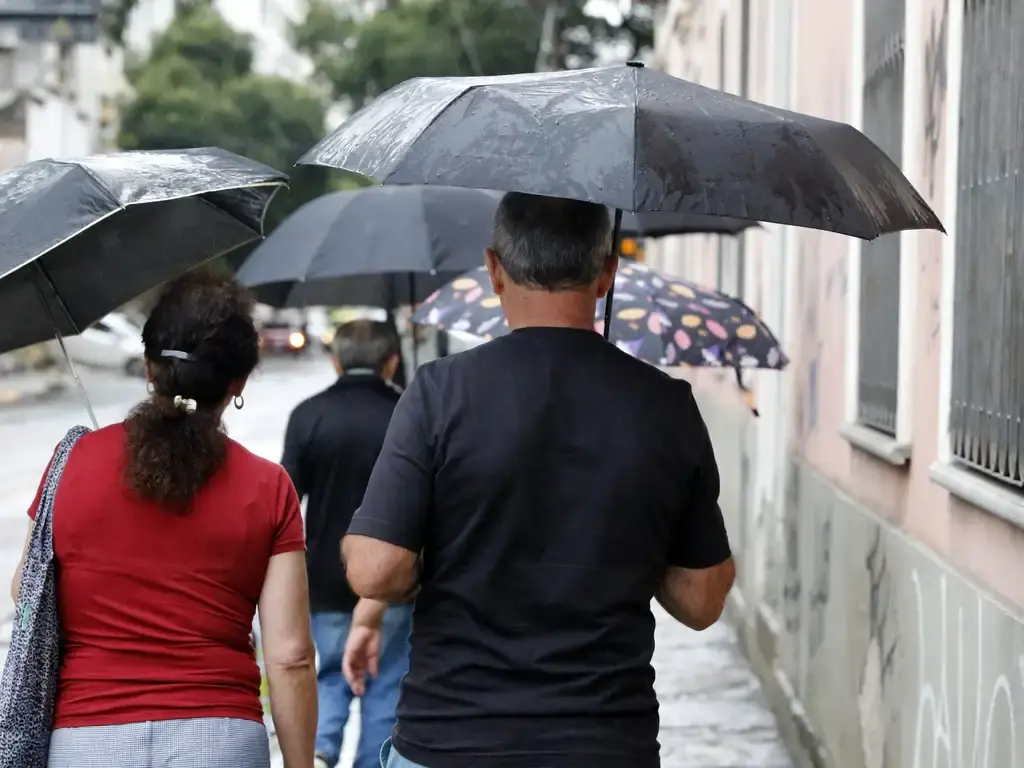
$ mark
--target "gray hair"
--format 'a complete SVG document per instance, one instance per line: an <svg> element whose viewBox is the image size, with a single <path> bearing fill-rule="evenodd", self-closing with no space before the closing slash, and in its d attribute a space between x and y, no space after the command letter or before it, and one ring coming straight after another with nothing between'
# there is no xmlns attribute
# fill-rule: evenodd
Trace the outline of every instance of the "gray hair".
<svg viewBox="0 0 1024 768"><path fill-rule="evenodd" d="M396 332L391 323L360 319L341 324L337 329L333 341L332 350L342 370L370 369L379 375L388 362L400 352L400 343Z"/></svg>
<svg viewBox="0 0 1024 768"><path fill-rule="evenodd" d="M496 212L492 248L510 279L518 285L552 292L582 287L595 281L612 253L611 224L606 206L581 201L510 192L503 197Z"/></svg>

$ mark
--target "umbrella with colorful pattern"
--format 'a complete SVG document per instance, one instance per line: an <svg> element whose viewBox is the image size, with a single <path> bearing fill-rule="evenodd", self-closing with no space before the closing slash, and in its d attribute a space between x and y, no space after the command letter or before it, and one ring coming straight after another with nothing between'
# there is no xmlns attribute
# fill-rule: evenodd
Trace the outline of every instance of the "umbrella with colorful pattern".
<svg viewBox="0 0 1024 768"><path fill-rule="evenodd" d="M638 358L659 366L689 365L694 366L783 369L788 361L773 333L743 302L716 291L662 273L640 263L621 261L616 278L614 310L610 338L617 346ZM445 286L422 303L413 317L413 322L435 326L439 329L467 333L488 340L509 332L499 298L493 292L484 266L465 274ZM603 333L603 306L599 305L594 329Z"/></svg>

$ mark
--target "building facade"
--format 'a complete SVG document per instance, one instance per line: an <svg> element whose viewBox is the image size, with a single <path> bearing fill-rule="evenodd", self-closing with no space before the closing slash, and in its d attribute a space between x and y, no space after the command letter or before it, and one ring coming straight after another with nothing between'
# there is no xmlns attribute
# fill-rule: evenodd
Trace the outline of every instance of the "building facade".
<svg viewBox="0 0 1024 768"><path fill-rule="evenodd" d="M312 72L311 62L295 51L291 43L291 26L302 20L306 6L305 0L216 0L215 7L225 20L235 28L252 36L254 44L253 69L262 74L272 74L298 81L308 79ZM177 0L141 0L129 19L125 35L125 46L132 51L142 52L148 49L154 37L166 29L174 18Z"/></svg>
<svg viewBox="0 0 1024 768"><path fill-rule="evenodd" d="M854 124L897 162L944 222L948 234L915 231L866 243L831 234L767 224L733 240L704 237L673 238L647 245L651 264L742 296L776 331L793 363L785 373L759 372L750 377L762 416L754 418L736 395L730 374L706 370L690 373L714 438L723 478L722 500L740 568L732 606L745 645L801 764L839 768L973 768L1024 765L1024 445L1024 351L1016 338L1024 333L1024 190L1017 182L1024 156L1024 11L1010 0L669 0L659 25L655 63L672 74L782 107Z"/></svg>

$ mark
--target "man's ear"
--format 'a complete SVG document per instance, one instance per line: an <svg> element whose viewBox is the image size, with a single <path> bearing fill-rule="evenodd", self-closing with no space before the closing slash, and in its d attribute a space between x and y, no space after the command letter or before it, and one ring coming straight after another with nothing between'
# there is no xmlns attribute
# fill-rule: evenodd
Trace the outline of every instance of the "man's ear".
<svg viewBox="0 0 1024 768"><path fill-rule="evenodd" d="M596 283L597 293L597 298L601 299L605 297L614 283L619 260L617 255L614 254L607 257L604 262L601 272Z"/></svg>
<svg viewBox="0 0 1024 768"><path fill-rule="evenodd" d="M507 277L496 253L489 247L485 252L485 262L494 293L499 297L503 294Z"/></svg>

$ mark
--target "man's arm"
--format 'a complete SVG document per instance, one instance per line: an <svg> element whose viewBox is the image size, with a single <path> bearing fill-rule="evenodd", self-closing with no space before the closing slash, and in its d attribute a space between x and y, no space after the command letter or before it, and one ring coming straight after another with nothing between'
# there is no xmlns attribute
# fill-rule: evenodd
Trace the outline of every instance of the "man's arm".
<svg viewBox="0 0 1024 768"><path fill-rule="evenodd" d="M308 437L308 431L305 427L299 413L299 409L295 408L290 415L286 430L281 464L291 479L301 501L307 494L308 490L304 468L304 461L305 443Z"/></svg>
<svg viewBox="0 0 1024 768"><path fill-rule="evenodd" d="M691 392L689 396L690 423L698 425L700 459L692 477L688 504L682 515L668 553L668 566L655 595L660 604L678 621L697 631L708 628L719 619L735 577L735 570L723 517L719 504L720 478L711 440Z"/></svg>
<svg viewBox="0 0 1024 768"><path fill-rule="evenodd" d="M418 558L425 542L427 519L432 504L434 467L430 422L424 390L427 371L421 369L401 398L392 417L381 452L374 467L361 505L355 514L342 544L342 553L349 585L360 597L387 602L396 602L408 599L417 587L419 576Z"/></svg>

